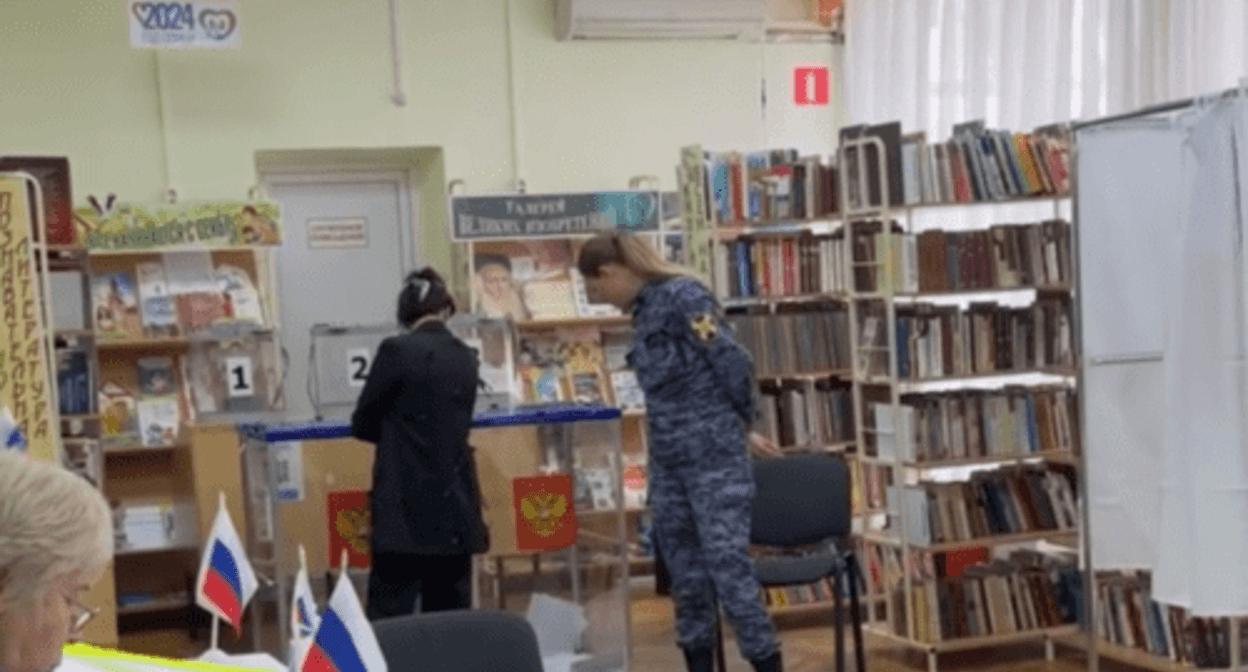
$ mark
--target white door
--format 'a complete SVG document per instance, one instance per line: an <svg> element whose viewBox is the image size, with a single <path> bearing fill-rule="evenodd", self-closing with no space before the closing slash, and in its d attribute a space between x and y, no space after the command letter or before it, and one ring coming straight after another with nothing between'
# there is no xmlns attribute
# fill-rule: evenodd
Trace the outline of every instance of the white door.
<svg viewBox="0 0 1248 672"><path fill-rule="evenodd" d="M315 417L308 391L308 366L311 328L318 323L353 326L395 323L398 291L415 258L411 196L403 174L370 174L266 175L265 187L270 197L281 203L285 240L277 256L278 286L281 316L281 339L291 358L286 382L287 418L295 422Z"/></svg>

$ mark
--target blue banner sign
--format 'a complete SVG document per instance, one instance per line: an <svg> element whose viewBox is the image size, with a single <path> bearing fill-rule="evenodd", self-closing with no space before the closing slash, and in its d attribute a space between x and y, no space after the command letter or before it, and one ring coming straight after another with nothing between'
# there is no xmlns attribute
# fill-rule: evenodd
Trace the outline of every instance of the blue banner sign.
<svg viewBox="0 0 1248 672"><path fill-rule="evenodd" d="M621 191L554 194L506 194L451 197L451 236L456 241L543 237L563 237L594 234L606 231L642 232L659 230L662 217L659 191Z"/></svg>

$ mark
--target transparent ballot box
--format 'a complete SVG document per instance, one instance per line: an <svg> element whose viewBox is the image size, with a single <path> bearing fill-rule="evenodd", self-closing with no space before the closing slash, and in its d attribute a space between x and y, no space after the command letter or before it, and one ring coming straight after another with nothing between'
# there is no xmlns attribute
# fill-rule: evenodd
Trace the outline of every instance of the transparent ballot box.
<svg viewBox="0 0 1248 672"><path fill-rule="evenodd" d="M490 549L473 559L473 608L514 611L527 617L537 636L546 668L588 672L630 670L631 628L629 607L630 549L628 514L638 503L625 500L621 464L620 410L613 407L555 404L477 411L470 439L482 493L483 515L489 527ZM242 467L247 493L248 552L257 569L275 580L255 598L270 603L281 643L289 637L289 600L294 577L291 560L302 543L311 555L322 542L283 535L281 508L288 503L284 446L349 438L349 422L337 420L275 425L251 424L238 426L243 446ZM273 654L283 659L286 652L274 647ZM338 446L320 444L337 454Z"/></svg>
<svg viewBox="0 0 1248 672"><path fill-rule="evenodd" d="M629 511L637 507L624 496L619 409L581 406L548 406L479 412L474 444L491 536L490 551L474 559L474 601L480 608L508 610L524 614L536 631L547 669L570 665L571 671L628 670L631 657L631 628L629 605L630 559ZM523 426L514 422L525 417Z"/></svg>

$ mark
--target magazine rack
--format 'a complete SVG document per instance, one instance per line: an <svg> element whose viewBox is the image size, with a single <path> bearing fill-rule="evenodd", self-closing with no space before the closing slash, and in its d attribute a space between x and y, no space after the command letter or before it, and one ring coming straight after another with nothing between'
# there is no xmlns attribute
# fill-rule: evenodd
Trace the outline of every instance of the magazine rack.
<svg viewBox="0 0 1248 672"><path fill-rule="evenodd" d="M629 670L631 657L631 628L628 597L630 559L620 447L620 410L611 407L558 404L478 411L473 436L485 514L490 527L491 547L485 555L474 557L473 605L529 612L546 653L563 650L577 662L572 669ZM297 548L298 540L283 538L279 514L281 503L273 443L349 438L349 422L335 420L290 424L239 424L247 505L249 554L257 570L276 579L274 588L257 593L256 601L275 601L280 642L288 641L289 597L293 576L282 556ZM566 548L538 553L517 549L512 479L554 473L568 474L581 492L572 504L578 531L577 542ZM521 581L506 572L517 562L532 568L532 577ZM569 623L577 636L560 638ZM551 628L550 618L564 618L564 625Z"/></svg>

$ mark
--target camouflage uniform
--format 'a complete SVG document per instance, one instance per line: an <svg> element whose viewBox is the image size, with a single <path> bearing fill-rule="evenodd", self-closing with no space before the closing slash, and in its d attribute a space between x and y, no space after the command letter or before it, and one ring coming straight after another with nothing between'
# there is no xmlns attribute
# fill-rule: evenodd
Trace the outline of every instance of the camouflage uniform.
<svg viewBox="0 0 1248 672"><path fill-rule="evenodd" d="M684 277L648 284L639 295L634 310L635 344L628 358L645 393L650 432L650 501L659 547L671 573L680 645L687 649L708 649L715 644L716 595L734 626L742 654L749 660L763 660L777 651L771 620L759 600L759 587L748 552L753 481L744 435L756 412L751 361L747 353L730 337L715 300L700 283Z"/></svg>

